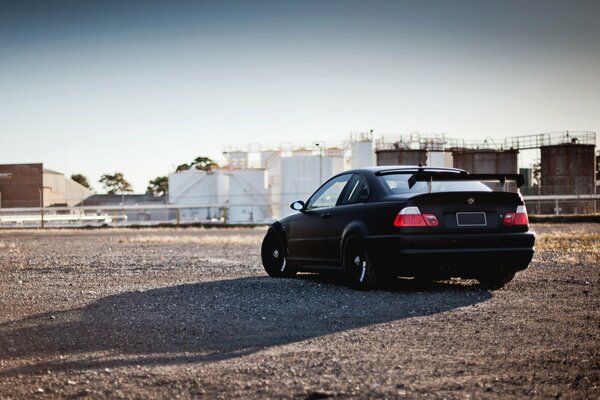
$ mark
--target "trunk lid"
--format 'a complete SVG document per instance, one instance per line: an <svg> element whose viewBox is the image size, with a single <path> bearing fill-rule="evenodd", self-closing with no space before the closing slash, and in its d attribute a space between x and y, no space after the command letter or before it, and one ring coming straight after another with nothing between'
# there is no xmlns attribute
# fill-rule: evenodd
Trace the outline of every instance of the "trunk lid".
<svg viewBox="0 0 600 400"><path fill-rule="evenodd" d="M506 213L514 213L517 207L524 204L520 194L512 192L439 192L435 193L424 193L408 199L406 206L417 206L422 214L432 214L436 216L439 222L439 226L429 228L439 231L482 231L515 230L502 224Z"/></svg>

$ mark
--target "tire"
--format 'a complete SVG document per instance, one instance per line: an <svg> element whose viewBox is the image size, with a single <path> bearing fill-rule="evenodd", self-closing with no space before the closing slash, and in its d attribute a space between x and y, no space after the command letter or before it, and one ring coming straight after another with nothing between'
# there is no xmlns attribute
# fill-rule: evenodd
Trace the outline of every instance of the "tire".
<svg viewBox="0 0 600 400"><path fill-rule="evenodd" d="M353 289L358 290L366 290L378 287L386 287L392 284L396 277L395 275L382 273L382 271L378 271L369 255L363 240L358 235L352 235L345 242L343 253L343 266L345 279L348 286Z"/></svg>
<svg viewBox="0 0 600 400"><path fill-rule="evenodd" d="M272 277L292 277L296 274L296 270L289 266L287 262L286 252L282 242L279 236L276 232L272 230L268 232L263 240L261 248L261 257L263 266L267 274Z"/></svg>
<svg viewBox="0 0 600 400"><path fill-rule="evenodd" d="M490 273L482 276L478 278L481 287L490 290L495 290L500 289L503 287L513 279L515 275L515 272L498 272L494 273Z"/></svg>

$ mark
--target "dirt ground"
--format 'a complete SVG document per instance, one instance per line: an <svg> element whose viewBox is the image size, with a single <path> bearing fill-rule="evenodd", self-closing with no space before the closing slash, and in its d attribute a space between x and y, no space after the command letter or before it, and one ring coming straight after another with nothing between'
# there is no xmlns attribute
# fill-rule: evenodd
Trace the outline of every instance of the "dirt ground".
<svg viewBox="0 0 600 400"><path fill-rule="evenodd" d="M265 276L260 263L259 248L265 229L129 229L32 231L0 230L0 398L291 398L302 399L337 398L449 398L500 399L511 398L600 398L600 225L588 224L533 225L538 235L537 253L531 266L500 291L481 290L474 281L451 281L422 285L404 279L391 291L354 292L332 279L306 274L293 279L275 279Z"/></svg>

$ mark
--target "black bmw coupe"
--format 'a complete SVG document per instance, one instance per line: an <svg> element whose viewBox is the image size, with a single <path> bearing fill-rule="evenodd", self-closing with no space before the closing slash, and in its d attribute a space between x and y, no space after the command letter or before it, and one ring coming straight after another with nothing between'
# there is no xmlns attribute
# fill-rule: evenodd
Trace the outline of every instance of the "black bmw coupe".
<svg viewBox="0 0 600 400"><path fill-rule="evenodd" d="M516 189L523 184L523 176L515 174L468 174L465 170L454 169L399 166L387 166L351 170L338 174L327 181L306 201L296 201L290 206L298 212L276 221L270 226L262 244L261 255L265 271L272 277L291 277L299 271L321 272L334 270L342 272L349 286L356 289L366 289L388 284L400 276L428 280L441 280L455 277L476 279L486 288L497 289L512 280L516 272L525 269L533 258L535 237L529 229L527 212L522 198Z"/></svg>

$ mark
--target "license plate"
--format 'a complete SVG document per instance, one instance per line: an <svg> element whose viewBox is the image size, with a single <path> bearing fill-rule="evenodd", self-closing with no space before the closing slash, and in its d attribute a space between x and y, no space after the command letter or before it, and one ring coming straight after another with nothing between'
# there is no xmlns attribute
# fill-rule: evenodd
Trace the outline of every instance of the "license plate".
<svg viewBox="0 0 600 400"><path fill-rule="evenodd" d="M485 212L456 212L457 224L459 226L487 226L486 216Z"/></svg>

